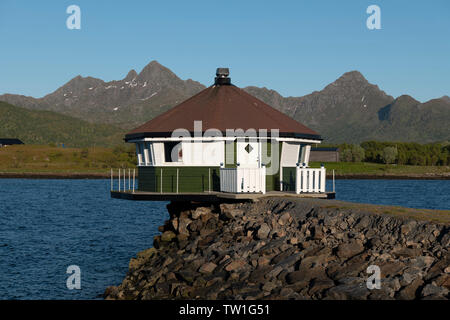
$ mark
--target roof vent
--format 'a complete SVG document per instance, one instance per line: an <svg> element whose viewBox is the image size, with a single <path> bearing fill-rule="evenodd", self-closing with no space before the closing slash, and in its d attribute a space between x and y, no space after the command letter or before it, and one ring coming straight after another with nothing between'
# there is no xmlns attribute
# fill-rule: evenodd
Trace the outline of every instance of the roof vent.
<svg viewBox="0 0 450 320"><path fill-rule="evenodd" d="M230 85L231 83L231 79L227 76L229 76L229 68L217 68L216 73L215 84L218 85Z"/></svg>

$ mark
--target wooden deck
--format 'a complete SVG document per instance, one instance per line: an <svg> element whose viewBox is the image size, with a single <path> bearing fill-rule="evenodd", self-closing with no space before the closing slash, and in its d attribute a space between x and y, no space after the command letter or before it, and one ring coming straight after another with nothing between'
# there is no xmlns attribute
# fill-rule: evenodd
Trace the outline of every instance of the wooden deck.
<svg viewBox="0 0 450 320"><path fill-rule="evenodd" d="M237 193L215 192L189 193L163 193L136 191L111 191L111 198L142 201L189 201L210 202L233 201L256 201L259 199L267 197L284 197L307 198L335 199L335 192L315 193L303 193L297 194L293 192L288 192L272 191L264 194L260 193Z"/></svg>

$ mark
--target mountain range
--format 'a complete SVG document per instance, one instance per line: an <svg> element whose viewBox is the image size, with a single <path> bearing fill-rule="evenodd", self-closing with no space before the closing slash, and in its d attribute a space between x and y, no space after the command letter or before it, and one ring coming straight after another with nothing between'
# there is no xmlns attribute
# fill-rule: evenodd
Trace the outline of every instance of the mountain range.
<svg viewBox="0 0 450 320"><path fill-rule="evenodd" d="M274 90L250 86L242 89L320 133L326 142L333 143L347 142L354 143L371 140L429 142L450 140L450 98L447 96L422 103L409 96L405 95L395 98L387 94L376 85L369 83L359 71L352 71L344 74L335 81L319 91L300 97L284 97ZM0 101L5 101L11 104L33 110L48 110L94 123L108 124L129 130L147 121L204 89L204 85L191 79L183 80L170 70L153 60L138 74L135 70L131 70L124 79L107 82L97 78L77 76L52 93L40 98L9 94L0 95Z"/></svg>

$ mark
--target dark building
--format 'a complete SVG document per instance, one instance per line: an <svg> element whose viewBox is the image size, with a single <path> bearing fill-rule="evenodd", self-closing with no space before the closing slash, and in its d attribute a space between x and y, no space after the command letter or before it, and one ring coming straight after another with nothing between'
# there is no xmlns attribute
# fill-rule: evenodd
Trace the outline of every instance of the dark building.
<svg viewBox="0 0 450 320"><path fill-rule="evenodd" d="M327 147L320 148L315 147L317 148L311 148L310 159L311 162L339 162L339 149L337 148L330 148L332 147L327 148Z"/></svg>
<svg viewBox="0 0 450 320"><path fill-rule="evenodd" d="M4 139L0 138L0 147L2 147L10 145L24 144L21 140L13 138L8 138Z"/></svg>

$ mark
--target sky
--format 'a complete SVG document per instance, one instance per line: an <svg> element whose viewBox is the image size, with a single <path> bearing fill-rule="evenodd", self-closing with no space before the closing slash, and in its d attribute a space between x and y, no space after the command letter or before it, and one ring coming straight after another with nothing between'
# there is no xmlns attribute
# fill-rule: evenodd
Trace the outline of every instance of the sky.
<svg viewBox="0 0 450 320"><path fill-rule="evenodd" d="M212 84L216 67L229 67L232 82L241 87L252 85L274 89L284 96L300 96L322 89L348 71L358 70L372 83L394 97L407 93L422 102L450 94L450 0L412 1L351 0L341 1L268 1L260 0L194 1L166 1L47 0L35 1L13 0L0 0L0 93L12 93L40 97L52 92L77 75L97 77L106 81L123 79L131 68L138 72L152 60L156 60L183 79L191 78L207 85ZM67 29L66 21L70 15L65 10L71 5L78 5L81 11L81 29ZM366 22L371 15L366 12L369 5L377 5L380 9L381 29L368 30Z"/></svg>

